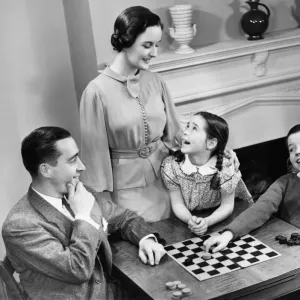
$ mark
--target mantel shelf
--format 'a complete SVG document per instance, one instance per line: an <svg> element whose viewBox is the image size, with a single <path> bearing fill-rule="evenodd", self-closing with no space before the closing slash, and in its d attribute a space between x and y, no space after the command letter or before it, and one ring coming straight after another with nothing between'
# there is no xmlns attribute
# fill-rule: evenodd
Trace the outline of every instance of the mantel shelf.
<svg viewBox="0 0 300 300"><path fill-rule="evenodd" d="M194 53L185 55L179 54L172 52L163 52L155 59L151 65L151 70L157 72L162 72L171 71L187 67L210 63L223 60L234 58L265 51L276 50L289 47L298 46L300 45L300 28L274 32L265 35L264 40L253 41L249 41L245 38L243 38L206 45L196 48Z"/></svg>

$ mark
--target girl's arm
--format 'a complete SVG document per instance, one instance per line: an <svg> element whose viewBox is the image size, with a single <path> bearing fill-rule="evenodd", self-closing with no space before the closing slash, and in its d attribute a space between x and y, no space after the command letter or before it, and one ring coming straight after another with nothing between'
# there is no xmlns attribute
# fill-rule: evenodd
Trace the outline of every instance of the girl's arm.
<svg viewBox="0 0 300 300"><path fill-rule="evenodd" d="M229 194L221 192L221 205L209 216L205 218L205 219L207 223L208 227L213 225L227 218L232 212L234 208L234 202L235 192L229 193Z"/></svg>
<svg viewBox="0 0 300 300"><path fill-rule="evenodd" d="M188 209L185 205L182 195L180 190L175 190L168 193L170 193L171 203L173 211L177 218L186 223L188 223L192 216L192 215Z"/></svg>
<svg viewBox="0 0 300 300"><path fill-rule="evenodd" d="M191 226L191 231L197 235L202 235L207 231L208 227L209 227L223 220L229 216L232 212L234 208L234 200L235 192L229 193L230 194L221 192L221 205L209 216L205 218L198 217L196 221L196 225Z"/></svg>

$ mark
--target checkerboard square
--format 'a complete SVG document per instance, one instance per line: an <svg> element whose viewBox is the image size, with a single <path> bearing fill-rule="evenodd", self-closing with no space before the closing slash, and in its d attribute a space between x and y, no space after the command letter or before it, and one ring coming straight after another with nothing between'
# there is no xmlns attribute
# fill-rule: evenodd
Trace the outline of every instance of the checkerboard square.
<svg viewBox="0 0 300 300"><path fill-rule="evenodd" d="M193 270L191 271L195 274L198 275L202 273L204 273L204 272L200 267L199 269Z"/></svg>
<svg viewBox="0 0 300 300"><path fill-rule="evenodd" d="M214 264L211 266L217 269L224 267L224 265L220 263L216 263L218 264Z"/></svg>
<svg viewBox="0 0 300 300"><path fill-rule="evenodd" d="M213 271L208 271L207 273L212 276L214 276L218 274L220 274L220 272L216 270L211 270Z"/></svg>
<svg viewBox="0 0 300 300"><path fill-rule="evenodd" d="M185 256L181 253L176 253L178 254L174 254L173 257L176 258L180 258Z"/></svg>
<svg viewBox="0 0 300 300"><path fill-rule="evenodd" d="M244 242L246 243L250 243L256 240L253 239L253 237L249 237L251 236L248 237L243 239Z"/></svg>
<svg viewBox="0 0 300 300"><path fill-rule="evenodd" d="M201 268L203 268L210 265L206 262L204 261L203 262L196 264Z"/></svg>
<svg viewBox="0 0 300 300"><path fill-rule="evenodd" d="M195 244L190 240L189 240L182 242L183 246L184 244L185 246Z"/></svg>
<svg viewBox="0 0 300 300"><path fill-rule="evenodd" d="M265 254L269 257L275 257L279 255L275 252L273 251Z"/></svg>

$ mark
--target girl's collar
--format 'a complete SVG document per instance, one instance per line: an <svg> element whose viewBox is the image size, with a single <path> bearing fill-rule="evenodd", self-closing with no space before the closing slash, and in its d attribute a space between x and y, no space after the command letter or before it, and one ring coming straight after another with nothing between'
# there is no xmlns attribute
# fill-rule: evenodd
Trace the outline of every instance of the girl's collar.
<svg viewBox="0 0 300 300"><path fill-rule="evenodd" d="M199 173L204 176L205 175L209 175L213 174L217 172L217 170L215 166L216 164L216 156L211 157L209 161L205 164L201 166L197 166L192 164L188 156L188 154L185 155L185 159L183 162L180 167L184 174L190 175L194 173Z"/></svg>
<svg viewBox="0 0 300 300"><path fill-rule="evenodd" d="M121 82L125 84L130 95L134 98L138 98L140 93L140 86L139 82L140 76L140 71L137 72L139 73L132 75L130 75L127 77L117 73L110 68L111 67L107 67L103 70L100 70L99 73L103 74L109 77Z"/></svg>

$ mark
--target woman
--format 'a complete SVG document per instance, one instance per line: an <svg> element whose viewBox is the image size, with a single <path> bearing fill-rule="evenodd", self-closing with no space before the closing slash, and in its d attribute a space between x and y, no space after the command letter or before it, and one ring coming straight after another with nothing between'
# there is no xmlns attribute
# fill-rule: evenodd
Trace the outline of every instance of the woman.
<svg viewBox="0 0 300 300"><path fill-rule="evenodd" d="M118 52L111 66L100 72L99 76L89 83L82 96L80 107L80 111L82 146L82 159L86 167L86 174L82 177L83 182L99 191L110 191L114 202L136 212L150 222L156 221L170 216L170 205L168 193L164 187L160 175L160 166L163 159L176 144L176 140L180 134L180 124L175 112L175 108L165 84L160 75L148 71L150 60L157 56L157 49L162 36L163 26L159 17L146 8L139 6L134 6L124 10L115 21L114 32L111 38L112 47Z"/></svg>
<svg viewBox="0 0 300 300"><path fill-rule="evenodd" d="M170 149L178 147L181 133L179 120L176 114L174 106L165 83L160 75L148 71L150 61L157 56L157 49L161 40L163 27L160 18L145 7L135 6L126 9L117 17L111 39L111 43L117 54L111 65L102 71L99 76L89 83L82 96L80 110L82 160L86 167L86 171L82 176L83 182L99 191L110 191L112 200L121 206L135 211L149 222L153 222L170 216L170 202L167 189L163 186L160 171L161 162L168 154Z"/></svg>

